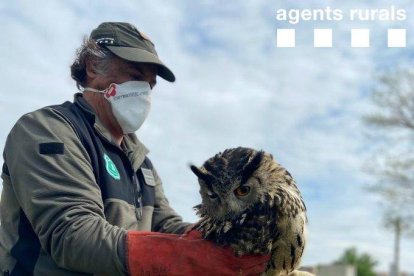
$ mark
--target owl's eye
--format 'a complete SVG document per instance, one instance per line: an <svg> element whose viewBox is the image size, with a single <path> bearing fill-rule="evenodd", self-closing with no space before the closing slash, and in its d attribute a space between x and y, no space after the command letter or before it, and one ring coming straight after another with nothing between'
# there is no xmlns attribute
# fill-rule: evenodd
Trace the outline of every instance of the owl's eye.
<svg viewBox="0 0 414 276"><path fill-rule="evenodd" d="M245 185L243 186L241 186L234 190L234 194L239 197L242 196L243 196L247 195L250 191L250 187Z"/></svg>
<svg viewBox="0 0 414 276"><path fill-rule="evenodd" d="M210 191L208 191L207 194L208 195L210 199L216 199L218 197L217 194Z"/></svg>

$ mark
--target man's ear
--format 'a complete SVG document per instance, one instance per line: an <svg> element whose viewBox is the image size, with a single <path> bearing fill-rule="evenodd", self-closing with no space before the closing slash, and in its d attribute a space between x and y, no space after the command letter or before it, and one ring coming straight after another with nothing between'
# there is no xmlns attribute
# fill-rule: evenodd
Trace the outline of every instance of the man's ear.
<svg viewBox="0 0 414 276"><path fill-rule="evenodd" d="M91 60L87 60L89 61L86 61L86 73L88 78L91 79L95 79L97 75L96 66L96 61Z"/></svg>

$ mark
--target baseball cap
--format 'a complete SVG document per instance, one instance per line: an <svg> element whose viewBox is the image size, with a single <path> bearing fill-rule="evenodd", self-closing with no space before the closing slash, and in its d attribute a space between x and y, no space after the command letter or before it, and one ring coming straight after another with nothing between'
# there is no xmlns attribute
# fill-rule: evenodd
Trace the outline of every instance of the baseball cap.
<svg viewBox="0 0 414 276"><path fill-rule="evenodd" d="M158 67L157 74L164 79L170 82L175 82L175 77L171 70L159 59L154 45L151 40L134 26L132 24L120 22L104 22L91 32L90 37L92 39L100 46L104 47L111 51L112 53L121 58L129 61L156 64Z"/></svg>

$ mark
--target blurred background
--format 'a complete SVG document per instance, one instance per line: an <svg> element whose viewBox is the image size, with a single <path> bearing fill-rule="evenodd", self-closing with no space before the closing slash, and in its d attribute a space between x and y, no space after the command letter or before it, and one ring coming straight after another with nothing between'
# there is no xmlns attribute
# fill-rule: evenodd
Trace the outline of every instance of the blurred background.
<svg viewBox="0 0 414 276"><path fill-rule="evenodd" d="M0 80L0 145L2 149L8 133L19 117L38 108L71 100L77 89L70 77L69 67L84 36L104 21L126 21L135 25L152 39L161 58L176 74L177 81L172 84L159 79L153 94L153 106L149 117L137 134L151 151L149 155L163 180L165 190L171 204L186 221L198 220L191 206L201 203L196 178L187 167L190 162L199 165L214 154L227 148L245 146L268 151L295 177L308 208L309 228L308 244L302 263L309 271L319 267L319 275L391 275L397 268L406 275L414 275L414 180L413 167L414 93L413 53L414 1L392 0L394 7L407 10L407 21L347 21L348 9L390 9L389 1L382 0L370 1L287 1L253 0L237 1L145 0L91 1L79 0L57 1L1 1L0 5ZM305 21L294 25L276 20L276 9L318 9L328 6L344 10L344 21ZM371 33L371 48L350 48L350 28L368 28ZM407 28L407 48L387 48L387 28ZM277 28L296 28L296 48L276 48L276 32ZM331 28L333 32L333 48L313 48L313 28ZM345 266L329 269L335 264L354 264L354 268Z"/></svg>

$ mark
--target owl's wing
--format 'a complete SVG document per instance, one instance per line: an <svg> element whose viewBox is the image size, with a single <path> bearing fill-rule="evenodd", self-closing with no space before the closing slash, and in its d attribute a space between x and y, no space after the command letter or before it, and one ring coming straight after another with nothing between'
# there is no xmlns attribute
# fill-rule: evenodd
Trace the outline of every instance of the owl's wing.
<svg viewBox="0 0 414 276"><path fill-rule="evenodd" d="M304 211L298 211L300 212L293 216L282 216L278 219L276 228L278 232L277 232L273 241L272 250L272 257L268 267L269 271L275 271L274 275L278 275L276 272L284 273L280 275L285 275L299 267L301 258L304 250L306 239L306 216Z"/></svg>

